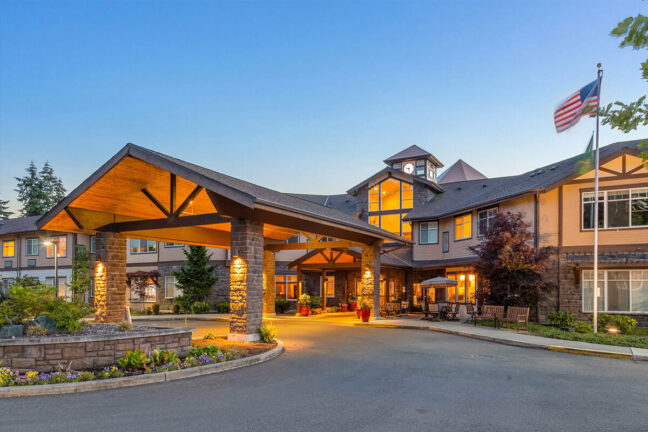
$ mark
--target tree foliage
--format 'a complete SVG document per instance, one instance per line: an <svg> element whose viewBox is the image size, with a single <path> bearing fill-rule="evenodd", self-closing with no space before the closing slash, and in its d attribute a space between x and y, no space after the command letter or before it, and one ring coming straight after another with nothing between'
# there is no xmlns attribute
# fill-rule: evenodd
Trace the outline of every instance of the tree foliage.
<svg viewBox="0 0 648 432"><path fill-rule="evenodd" d="M69 285L75 299L82 296L90 290L91 286L90 258L90 254L87 248L83 245L77 245L75 249L73 257L71 279Z"/></svg>
<svg viewBox="0 0 648 432"><path fill-rule="evenodd" d="M483 283L478 295L480 302L508 306L528 306L536 308L544 293L551 289L554 285L544 279L543 275L548 267L550 256L554 249L550 247L533 248L533 235L529 230L530 224L525 221L522 213L498 212L486 233L483 242L469 249L480 258L475 267Z"/></svg>
<svg viewBox="0 0 648 432"><path fill-rule="evenodd" d="M35 216L44 214L57 204L60 200L64 198L66 192L61 179L55 176L54 171L50 164L47 161L39 172L37 167L32 160L25 170L26 175L22 177L14 177L17 182L17 187L15 190L18 194L18 200L22 205L21 216Z"/></svg>
<svg viewBox="0 0 648 432"><path fill-rule="evenodd" d="M646 103L646 95L642 95L635 101L626 103L618 101L609 104L600 110L600 114L602 117L602 124L608 125L613 129L618 129L626 133L636 129L640 126L644 126L648 125L648 103ZM611 32L611 36L623 38L619 47L630 47L635 50L645 49L648 48L648 17L639 14L635 17L629 17L620 22ZM640 143L640 149L645 165L648 170L648 142L645 140ZM648 59L642 63L640 68L642 79L648 82Z"/></svg>
<svg viewBox="0 0 648 432"><path fill-rule="evenodd" d="M207 254L206 248L202 246L191 246L183 251L187 261L180 271L174 273L176 280L176 286L182 290L183 294L175 300L186 310L190 308L193 303L199 301L201 302L206 300L210 294L211 288L219 279L214 275L215 267L207 265L212 254Z"/></svg>
<svg viewBox="0 0 648 432"><path fill-rule="evenodd" d="M0 220L4 220L8 219L12 214L13 216L13 212L9 211L8 205L9 201L7 200L0 200Z"/></svg>

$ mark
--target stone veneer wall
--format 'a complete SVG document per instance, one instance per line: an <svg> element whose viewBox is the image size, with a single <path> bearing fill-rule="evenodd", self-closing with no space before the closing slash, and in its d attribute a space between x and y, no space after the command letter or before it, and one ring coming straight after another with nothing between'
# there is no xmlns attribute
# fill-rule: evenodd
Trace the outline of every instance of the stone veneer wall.
<svg viewBox="0 0 648 432"><path fill-rule="evenodd" d="M118 234L107 232L97 233L95 246L96 250L95 261L101 261L105 267L105 298L95 297L95 320L110 323L117 323L124 319L127 302L126 294L129 292L126 280L126 239ZM100 282L96 280L95 285L100 286Z"/></svg>
<svg viewBox="0 0 648 432"><path fill-rule="evenodd" d="M3 366L22 371L34 370L41 372L46 372L69 367L76 370L83 369L97 369L116 364L119 358L123 357L126 351L138 349L147 353L157 348L176 351L179 356L185 356L191 347L192 329L172 329L168 328L139 332L126 333L122 335L101 336L97 335L87 336L70 336L35 338L24 338L0 340L0 358L3 362Z"/></svg>

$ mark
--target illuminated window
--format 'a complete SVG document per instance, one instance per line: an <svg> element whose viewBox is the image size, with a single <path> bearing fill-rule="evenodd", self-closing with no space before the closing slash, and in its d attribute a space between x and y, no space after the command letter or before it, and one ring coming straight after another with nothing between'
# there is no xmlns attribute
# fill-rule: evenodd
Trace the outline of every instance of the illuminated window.
<svg viewBox="0 0 648 432"><path fill-rule="evenodd" d="M325 276L323 282L324 286L324 290L326 294L327 297L334 297L335 295L335 277L333 276Z"/></svg>
<svg viewBox="0 0 648 432"><path fill-rule="evenodd" d="M401 228L402 232L401 236L408 239L412 240L412 226L411 222L406 221L402 221L402 217L406 214L402 214L400 215L401 219Z"/></svg>
<svg viewBox="0 0 648 432"><path fill-rule="evenodd" d="M471 227L472 217L471 213L466 215L455 218L455 223L456 227L455 232L455 239L457 240L466 239L471 237Z"/></svg>
<svg viewBox="0 0 648 432"><path fill-rule="evenodd" d="M67 236L63 235L64 236L54 236L47 239L48 244L46 254L47 258L54 258L54 243L58 244L57 245L57 257L65 257L67 249L66 245L67 243Z"/></svg>
<svg viewBox="0 0 648 432"><path fill-rule="evenodd" d="M400 226L401 218L400 214L392 214L390 215L381 215L381 228L384 230L397 235L400 235Z"/></svg>
<svg viewBox="0 0 648 432"><path fill-rule="evenodd" d="M298 295L298 284L296 275L275 275L275 295L277 299L297 299Z"/></svg>
<svg viewBox="0 0 648 432"><path fill-rule="evenodd" d="M404 209L413 208L413 185L403 182L402 184L401 182L402 190L401 208Z"/></svg>
<svg viewBox="0 0 648 432"><path fill-rule="evenodd" d="M155 253L157 249L157 242L150 240L130 239L131 250L131 254L136 254Z"/></svg>
<svg viewBox="0 0 648 432"><path fill-rule="evenodd" d="M375 215L373 216L369 216L369 224L379 227L380 227L380 216Z"/></svg>
<svg viewBox="0 0 648 432"><path fill-rule="evenodd" d="M380 209L380 185L376 185L369 190L369 211L379 211Z"/></svg>
<svg viewBox="0 0 648 432"><path fill-rule="evenodd" d="M400 188L401 182L397 180L391 178L384 181L380 184L380 199L380 210L395 210L400 209Z"/></svg>
<svg viewBox="0 0 648 432"><path fill-rule="evenodd" d="M12 239L12 241L3 241L3 257L13 257L15 252L15 243Z"/></svg>

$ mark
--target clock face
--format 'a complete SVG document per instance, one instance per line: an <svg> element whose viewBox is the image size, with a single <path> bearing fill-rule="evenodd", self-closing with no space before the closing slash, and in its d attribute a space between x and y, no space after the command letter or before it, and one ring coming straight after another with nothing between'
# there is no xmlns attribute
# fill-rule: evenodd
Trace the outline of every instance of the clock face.
<svg viewBox="0 0 648 432"><path fill-rule="evenodd" d="M414 166L412 163L408 163L403 166L403 171L408 174L412 174L414 171Z"/></svg>

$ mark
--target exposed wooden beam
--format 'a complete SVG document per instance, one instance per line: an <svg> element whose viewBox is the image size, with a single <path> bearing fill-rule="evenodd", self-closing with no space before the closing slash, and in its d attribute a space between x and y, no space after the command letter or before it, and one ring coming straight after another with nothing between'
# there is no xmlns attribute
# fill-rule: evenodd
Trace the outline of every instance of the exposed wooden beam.
<svg viewBox="0 0 648 432"><path fill-rule="evenodd" d="M218 213L232 217L253 219L253 210L246 206L219 195L211 191L207 190L206 191L214 207Z"/></svg>
<svg viewBox="0 0 648 432"><path fill-rule="evenodd" d="M145 188L142 188L141 191L166 217L170 216L170 214L162 204Z"/></svg>
<svg viewBox="0 0 648 432"><path fill-rule="evenodd" d="M359 247L363 246L363 244L345 240L337 240L339 241L321 242L288 243L286 244L270 244L265 246L266 250L276 251L285 250L318 249L336 248L355 247Z"/></svg>
<svg viewBox="0 0 648 432"><path fill-rule="evenodd" d="M131 238L138 238L154 240L165 242L181 243L208 246L226 248L230 248L230 233L222 231L199 227L192 226L190 227L185 227L151 230L132 231L127 235Z"/></svg>
<svg viewBox="0 0 648 432"><path fill-rule="evenodd" d="M603 167L599 167L599 170L604 172L618 176L618 175L622 175L623 173Z"/></svg>
<svg viewBox="0 0 648 432"><path fill-rule="evenodd" d="M74 215L68 207L64 207L64 210L68 216L79 229L83 230L84 228L77 218Z"/></svg>
<svg viewBox="0 0 648 432"><path fill-rule="evenodd" d="M196 197L203 189L203 187L201 186L196 186L193 190L181 204L175 211L174 214L176 217L181 215L183 211L187 208Z"/></svg>
<svg viewBox="0 0 648 432"><path fill-rule="evenodd" d="M170 187L169 214L175 214L176 192L177 180L175 174L171 173L170 176Z"/></svg>
<svg viewBox="0 0 648 432"><path fill-rule="evenodd" d="M172 217L160 219L148 219L132 221L112 223L96 228L97 231L120 232L161 229L186 227L202 225L206 225L231 222L231 219L216 213L197 215L179 217Z"/></svg>

